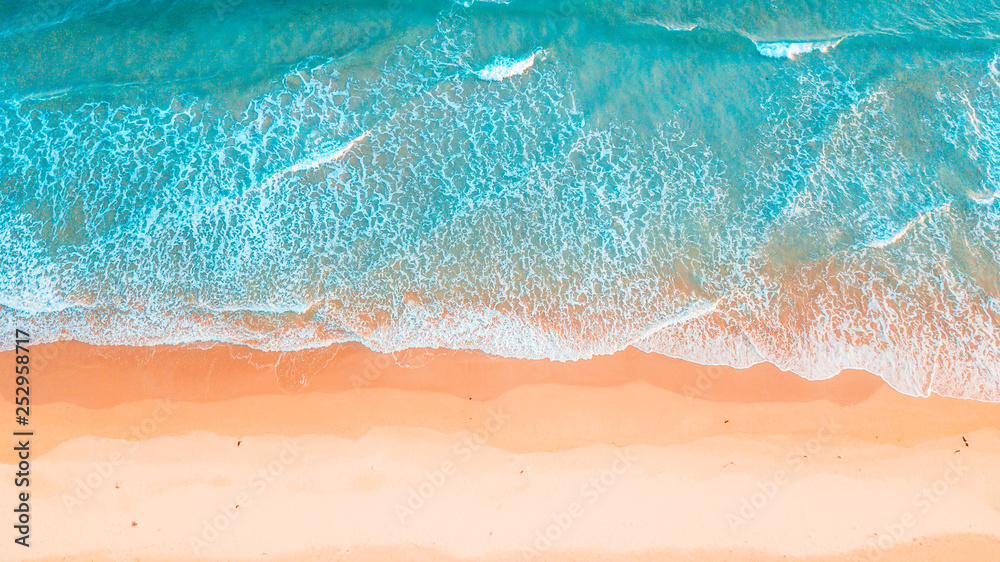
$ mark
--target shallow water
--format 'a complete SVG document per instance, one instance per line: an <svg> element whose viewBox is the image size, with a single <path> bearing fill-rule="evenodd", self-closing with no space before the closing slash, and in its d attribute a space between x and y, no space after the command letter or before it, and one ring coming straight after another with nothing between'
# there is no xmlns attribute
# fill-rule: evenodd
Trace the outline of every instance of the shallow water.
<svg viewBox="0 0 1000 562"><path fill-rule="evenodd" d="M0 325L30 329L39 341L74 339L103 345L225 341L282 351L353 340L382 351L419 347L474 348L501 355L566 360L613 352L630 345L696 362L744 366L766 360L810 378L825 378L847 367L874 371L899 390L1000 400L1000 8L996 2L775 2L734 6L729 2L406 2L55 0L0 8Z"/></svg>

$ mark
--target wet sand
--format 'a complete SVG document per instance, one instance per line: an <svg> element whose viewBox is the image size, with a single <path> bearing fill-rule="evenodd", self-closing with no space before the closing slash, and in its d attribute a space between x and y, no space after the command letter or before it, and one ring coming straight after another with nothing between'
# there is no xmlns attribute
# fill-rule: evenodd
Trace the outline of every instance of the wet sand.
<svg viewBox="0 0 1000 562"><path fill-rule="evenodd" d="M630 349L612 356L568 363L500 359L473 352L417 350L391 356L352 346L282 354L257 352L237 346L133 348L99 347L69 342L33 347L32 548L0 546L0 555L41 559L270 559L685 560L775 560L787 556L816 560L1000 560L1000 405L948 398L903 396L869 373L847 372L825 381L807 381L766 364L743 370L697 365ZM4 482L13 481L13 452L8 448L1 459ZM11 412L12 384L0 391ZM12 365L9 351L0 360Z"/></svg>

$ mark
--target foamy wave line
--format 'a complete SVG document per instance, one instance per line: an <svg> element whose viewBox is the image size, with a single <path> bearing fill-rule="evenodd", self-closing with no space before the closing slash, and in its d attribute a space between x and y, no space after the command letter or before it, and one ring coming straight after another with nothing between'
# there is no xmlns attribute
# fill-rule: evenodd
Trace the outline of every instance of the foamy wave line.
<svg viewBox="0 0 1000 562"><path fill-rule="evenodd" d="M308 159L303 160L274 173L263 182L263 186L269 186L278 180L287 175L318 168L324 165L341 159L359 143L367 138L369 131L365 131L364 133L350 141L334 151L320 154Z"/></svg>
<svg viewBox="0 0 1000 562"><path fill-rule="evenodd" d="M468 8L472 6L477 0L457 0L453 0L455 4L459 5L463 7ZM481 3L506 5L510 4L511 0L478 0Z"/></svg>
<svg viewBox="0 0 1000 562"><path fill-rule="evenodd" d="M715 312L722 299L712 301L706 301L694 304L686 309L676 313L668 317L662 321L648 328L639 339L645 339L668 327L686 322Z"/></svg>
<svg viewBox="0 0 1000 562"><path fill-rule="evenodd" d="M513 59L505 57L498 57L492 62L475 73L480 79L488 81L501 81L508 78L525 73L535 62L536 56L545 52L542 50L538 50L527 57L522 59Z"/></svg>
<svg viewBox="0 0 1000 562"><path fill-rule="evenodd" d="M801 55L816 51L825 53L839 44L844 38L834 40L811 42L766 42L760 43L754 41L756 47L759 53L767 57L793 59Z"/></svg>
<svg viewBox="0 0 1000 562"><path fill-rule="evenodd" d="M44 278L33 287L29 288L25 293L17 295L6 293L0 293L0 307L4 307L21 313L30 314L56 313L76 308L81 309L93 309L97 308L92 304L67 300L57 295L54 286L50 279Z"/></svg>
<svg viewBox="0 0 1000 562"><path fill-rule="evenodd" d="M686 32L693 31L700 26L696 23L680 23L673 21L666 21L655 18L644 18L636 21L637 24L659 27L672 32Z"/></svg>
<svg viewBox="0 0 1000 562"><path fill-rule="evenodd" d="M12 331L15 327L28 330L39 344L71 339L94 345L152 346L157 345L194 345L213 342L242 345L269 352L290 352L352 342L384 354L418 348L475 350L503 357L568 361L613 354L629 347L697 363L743 368L767 361L810 380L829 378L844 369L863 369L876 374L898 391L918 397L934 393L978 400L1000 402L995 369L996 353L985 347L965 358L954 352L930 357L920 349L934 342L917 340L915 348L893 349L847 340L836 334L852 325L832 329L819 319L797 336L787 338L792 347L774 346L783 336L760 326L769 323L767 314L738 321L731 307L746 296L734 294L721 301L700 301L687 305L647 328L586 341L570 337L526 319L485 306L476 306L449 311L434 303L409 306L390 323L368 328L335 308L320 307L312 321L289 321L285 313L246 314L218 313L209 320L198 314L106 309L95 314L105 321L94 324L94 315L78 309L56 313L25 315L0 307L0 329ZM935 374L947 370L964 373L978 384L935 384ZM0 342L0 349L9 349L9 342ZM955 340L940 342L954 346ZM109 318L115 325L106 327ZM1000 305L991 304L1000 313Z"/></svg>
<svg viewBox="0 0 1000 562"><path fill-rule="evenodd" d="M865 245L872 248L884 248L896 243L906 235L912 228L937 214L946 213L950 210L950 203L946 203L940 206L921 214L908 222L901 228L893 233L889 236L866 242Z"/></svg>
<svg viewBox="0 0 1000 562"><path fill-rule="evenodd" d="M45 2L33 3L31 15L25 23L9 29L0 29L0 38L21 33L40 31L64 23L107 12L123 4L136 3L138 0L112 0L106 1L98 0L94 2L68 2ZM97 4L89 7L88 4Z"/></svg>
<svg viewBox="0 0 1000 562"><path fill-rule="evenodd" d="M314 301L312 302L279 304L273 303L263 303L255 305L240 305L226 306L210 305L202 303L199 305L205 310L215 313L254 313L277 314L284 314L289 313L301 315L306 313L320 302Z"/></svg>
<svg viewBox="0 0 1000 562"><path fill-rule="evenodd" d="M989 196L977 198L978 197L971 197L974 203L981 206L987 206L991 205L1000 198L1000 189Z"/></svg>

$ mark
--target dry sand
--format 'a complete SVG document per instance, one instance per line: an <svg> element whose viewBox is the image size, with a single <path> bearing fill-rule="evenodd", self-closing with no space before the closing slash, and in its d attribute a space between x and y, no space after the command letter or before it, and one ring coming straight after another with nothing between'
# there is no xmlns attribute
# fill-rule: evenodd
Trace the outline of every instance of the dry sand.
<svg viewBox="0 0 1000 562"><path fill-rule="evenodd" d="M0 559L437 560L689 560L1000 560L1000 404L898 394L873 375L850 371L826 381L806 381L765 364L745 370L696 365L631 349L612 356L570 363L500 359L473 352L415 350L391 357L354 346L282 354L257 352L236 346L135 348L97 347L68 342L32 348L32 548L13 546L13 533L0 545ZM14 454L8 446L0 459L5 496L13 500ZM13 384L0 388L10 417ZM13 364L12 353L3 353L0 364Z"/></svg>

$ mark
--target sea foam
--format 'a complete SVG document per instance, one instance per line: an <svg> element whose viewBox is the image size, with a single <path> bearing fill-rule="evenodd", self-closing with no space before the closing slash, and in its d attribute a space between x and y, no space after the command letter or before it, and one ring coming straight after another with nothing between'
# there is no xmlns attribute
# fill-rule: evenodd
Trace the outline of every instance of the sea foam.
<svg viewBox="0 0 1000 562"><path fill-rule="evenodd" d="M481 3L492 4L498 4L505 5L510 4L511 0L457 0L453 0L455 4L459 5L466 8L470 7L477 1Z"/></svg>
<svg viewBox="0 0 1000 562"><path fill-rule="evenodd" d="M276 172L267 178L263 184L269 185L287 175L293 174L304 171L316 169L322 166L336 161L341 159L359 143L363 141L368 135L370 131L365 131L364 133L344 144L336 150L320 153L295 163Z"/></svg>
<svg viewBox="0 0 1000 562"><path fill-rule="evenodd" d="M878 237L865 243L866 246L873 248L884 248L892 245L899 241L916 226L923 223L941 213L947 213L950 209L950 204L946 203L938 207L919 214L917 217L909 221L899 229L887 233L883 236Z"/></svg>
<svg viewBox="0 0 1000 562"><path fill-rule="evenodd" d="M745 366L766 360L808 378L826 378L847 367L870 370L907 394L941 393L1000 401L1000 303L994 296L1000 253L1000 201L951 204L949 213L925 213L955 200L962 191L941 186L951 175L930 173L924 146L900 141L899 115L907 115L895 80L873 84L817 56L815 65L781 65L754 76L760 65L742 65L724 80L702 83L704 98L688 98L688 88L661 95L678 78L627 48L602 63L627 62L655 81L627 83L611 99L593 66L529 65L535 55L475 71L480 50L473 32L452 14L418 40L399 47L384 65L347 80L335 75L336 60L296 72L295 86L277 83L235 115L193 95L168 102L34 100L0 106L0 329L27 328L38 343L68 339L108 345L148 345L220 340L279 352L353 341L384 352L419 347L469 348L504 356L572 360L634 347L698 362ZM960 73L927 112L939 118L930 125L906 122L930 140L944 139L976 173L969 175L995 191L1000 150L995 80L984 60L982 85L963 84ZM733 84L750 87L745 137L736 151L692 112ZM489 81L521 74L515 89ZM600 112L617 104L629 106L627 113ZM642 96L662 104L651 114ZM917 64L909 78L926 78Z"/></svg>
<svg viewBox="0 0 1000 562"><path fill-rule="evenodd" d="M537 51L529 56L522 59L515 59L504 57L498 57L492 62L475 73L480 79L488 81L501 81L511 77L525 73L530 68L534 65L536 56L543 53L545 51Z"/></svg>
<svg viewBox="0 0 1000 562"><path fill-rule="evenodd" d="M767 57L774 58L782 58L793 59L801 55L816 51L825 53L839 44L843 39L812 42L754 42L759 53Z"/></svg>

